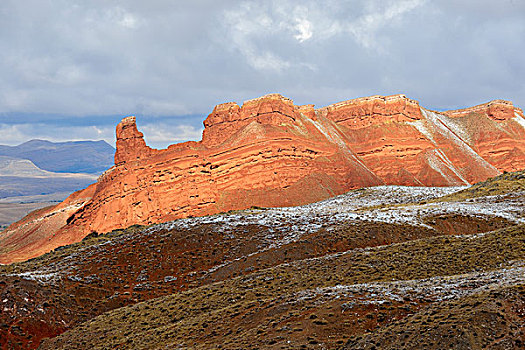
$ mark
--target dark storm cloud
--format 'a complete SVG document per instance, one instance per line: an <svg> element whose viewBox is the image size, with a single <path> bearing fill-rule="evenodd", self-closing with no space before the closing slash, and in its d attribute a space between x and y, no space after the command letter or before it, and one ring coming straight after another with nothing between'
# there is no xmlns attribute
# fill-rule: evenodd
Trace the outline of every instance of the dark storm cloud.
<svg viewBox="0 0 525 350"><path fill-rule="evenodd" d="M272 92L282 93L300 103L326 104L366 95L404 93L430 108L441 109L469 106L497 98L510 99L520 106L525 106L525 72L522 55L525 42L525 1L427 1L423 0L297 1L85 1L7 0L0 3L0 131L4 137L0 143L16 143L32 137L65 138L103 138L111 142L115 123L122 115L136 115L149 143L157 147L185 139L199 139L202 121L217 103L244 100ZM56 137L57 127L64 132Z"/></svg>

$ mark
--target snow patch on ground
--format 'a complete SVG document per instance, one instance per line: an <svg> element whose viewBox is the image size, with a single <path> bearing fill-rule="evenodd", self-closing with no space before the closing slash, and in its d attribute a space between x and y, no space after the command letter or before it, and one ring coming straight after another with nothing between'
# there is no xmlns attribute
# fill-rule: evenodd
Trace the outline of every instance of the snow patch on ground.
<svg viewBox="0 0 525 350"><path fill-rule="evenodd" d="M52 272L42 271L36 270L38 271L33 271L6 275L9 276L15 276L20 277L27 280L31 280L43 283L47 283L55 281L60 278L60 276L58 272Z"/></svg>
<svg viewBox="0 0 525 350"><path fill-rule="evenodd" d="M291 207L248 210L233 214L220 214L203 217L181 219L151 227L146 231L157 232L161 230L186 229L206 224L213 224L218 225L220 231L231 230L241 226L254 224L267 227L279 231L284 230L289 231L300 230L306 232L316 232L320 227L352 220L361 220L364 213L367 213L367 208L383 205L398 204L405 204L433 199L439 197L453 193L467 187L444 187L440 188L395 186L379 186L375 187L357 190L323 201L303 206ZM381 211L373 210L369 213L377 213ZM379 219L375 221L383 221Z"/></svg>
<svg viewBox="0 0 525 350"><path fill-rule="evenodd" d="M302 206L282 208L251 209L202 217L181 219L161 224L154 225L144 230L129 234L114 237L108 236L108 240L95 245L83 247L58 261L49 263L44 270L40 270L15 274L19 277L44 283L50 283L65 276L75 278L75 265L98 254L99 250L112 246L125 244L140 235L168 234L173 230L187 231L207 224L209 229L224 235L225 239L234 239L244 230L253 229L248 226L255 226L254 238L258 243L258 248L247 257L300 240L304 236L322 229L329 231L341 226L367 222L416 225L433 229L426 224L429 217L450 214L481 217L500 217L516 223L525 223L525 191L506 195L487 196L456 202L427 203L432 200L467 188L466 186L450 187L377 186L355 190L323 201ZM225 261L220 265L212 268L207 272L213 272L240 259ZM93 278L81 282L90 283Z"/></svg>
<svg viewBox="0 0 525 350"><path fill-rule="evenodd" d="M316 288L299 292L294 296L297 302L317 298L316 302L321 303L334 299L351 299L350 303L344 304L347 309L355 305L380 304L387 302L400 302L409 300L424 299L434 301L442 301L460 298L468 295L477 294L489 290L494 287L500 288L525 283L525 267L521 261L513 265L498 270L486 272L475 272L459 275L434 277L426 279L386 282L368 283L349 285L337 285L333 287Z"/></svg>
<svg viewBox="0 0 525 350"><path fill-rule="evenodd" d="M378 186L353 191L321 202L296 207L247 210L232 214L221 214L204 217L182 219L154 226L146 230L149 235L163 230L188 229L207 224L214 225L214 229L226 235L234 235L235 231L249 225L257 225L261 227L259 239L262 243L259 252L278 247L298 240L306 234L317 232L321 228L329 230L338 225L356 223L365 221L395 224L407 224L432 228L424 223L428 217L450 214L458 214L479 217L499 217L518 223L525 223L525 204L520 197L506 199L502 202L500 196L484 197L473 200L454 202L424 203L424 202L467 188L462 186L437 188L396 186Z"/></svg>

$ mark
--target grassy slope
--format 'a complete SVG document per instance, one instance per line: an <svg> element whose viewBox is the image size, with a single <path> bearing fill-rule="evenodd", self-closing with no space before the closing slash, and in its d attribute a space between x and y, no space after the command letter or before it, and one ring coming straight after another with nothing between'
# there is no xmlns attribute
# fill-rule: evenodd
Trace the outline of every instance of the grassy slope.
<svg viewBox="0 0 525 350"><path fill-rule="evenodd" d="M446 302L426 308L400 321L396 322L373 333L361 334L351 339L346 345L345 349L437 349L441 348L462 349L519 349L525 347L525 284L520 284L515 286L496 288L459 299Z"/></svg>
<svg viewBox="0 0 525 350"><path fill-rule="evenodd" d="M346 324L342 305L334 305L329 302L320 304L303 302L300 308L293 304L299 292L324 287L382 281L422 279L438 276L444 276L481 270L493 270L525 256L525 229L523 225L474 237L435 237L382 247L354 251L325 258L300 261L275 267L244 277L232 279L106 313L43 344L43 349L70 348L159 348L165 345L201 348L213 348L221 344L227 349L258 348L298 348L322 343L331 348L341 345L352 333L357 335L376 329L381 322L377 311L368 313L361 310L364 319L353 325L351 315L345 330L333 324ZM425 302L413 305L400 304L383 312L394 318L403 318L406 314L415 313ZM329 305L332 312L320 318L317 314L326 311ZM470 342L469 338L459 337L450 341ZM304 327L305 321L311 323L309 328ZM287 343L292 338L294 343Z"/></svg>
<svg viewBox="0 0 525 350"><path fill-rule="evenodd" d="M434 200L434 202L447 201L458 201L486 196L502 195L522 192L525 191L525 170L506 173L476 184L464 190Z"/></svg>

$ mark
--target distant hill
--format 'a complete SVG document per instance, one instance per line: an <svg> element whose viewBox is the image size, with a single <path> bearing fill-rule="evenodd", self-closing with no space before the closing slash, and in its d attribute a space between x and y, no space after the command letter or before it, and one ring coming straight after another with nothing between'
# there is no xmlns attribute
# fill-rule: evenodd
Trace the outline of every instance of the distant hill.
<svg viewBox="0 0 525 350"><path fill-rule="evenodd" d="M41 169L37 167L34 163L29 160L25 159L21 159L4 156L0 156L0 176L22 176L35 177L48 176L49 172Z"/></svg>
<svg viewBox="0 0 525 350"><path fill-rule="evenodd" d="M70 193L86 186L96 181L97 177L95 174L67 173L58 173L42 170L29 160L0 156L0 198L24 196L45 195L60 193Z"/></svg>
<svg viewBox="0 0 525 350"><path fill-rule="evenodd" d="M29 160L35 164L38 168L48 171L62 173L85 173L96 174L101 173L109 168L113 165L115 149L105 141L78 141L62 142L56 143L44 140L32 140L16 146L12 146L0 145L0 156Z"/></svg>
<svg viewBox="0 0 525 350"><path fill-rule="evenodd" d="M40 169L31 160L0 156L0 231L11 223L21 218L29 212L41 207L53 204L53 202L61 201L68 197L70 193L87 186L97 180L97 174L71 173L58 173Z"/></svg>

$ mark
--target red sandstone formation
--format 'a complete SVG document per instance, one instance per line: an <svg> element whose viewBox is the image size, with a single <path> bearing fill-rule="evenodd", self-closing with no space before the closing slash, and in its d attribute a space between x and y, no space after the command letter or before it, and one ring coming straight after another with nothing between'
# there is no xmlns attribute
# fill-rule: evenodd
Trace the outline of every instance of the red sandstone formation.
<svg viewBox="0 0 525 350"><path fill-rule="evenodd" d="M58 206L35 213L12 225L0 235L0 263L9 263L34 257L59 246L79 241L92 231L103 232L136 224L150 224L191 216L198 216L254 206L270 207L299 205L321 200L359 187L379 185L443 186L464 185L486 179L501 172L522 169L525 163L525 121L522 110L505 101L496 101L467 109L439 113L421 108L418 102L401 95L360 98L335 104L316 110L313 105L295 106L292 100L274 94L247 101L240 108L235 102L217 105L205 121L202 141L174 144L163 150L150 149L137 129L134 117L125 117L117 127L117 147L114 166L103 174L96 184L71 196Z"/></svg>

